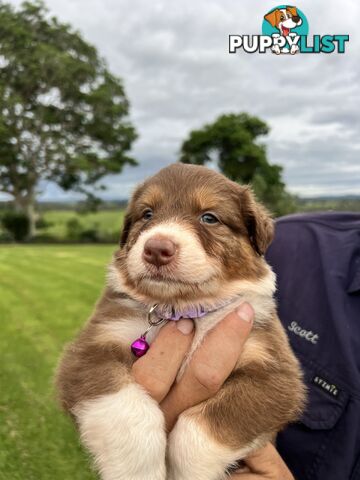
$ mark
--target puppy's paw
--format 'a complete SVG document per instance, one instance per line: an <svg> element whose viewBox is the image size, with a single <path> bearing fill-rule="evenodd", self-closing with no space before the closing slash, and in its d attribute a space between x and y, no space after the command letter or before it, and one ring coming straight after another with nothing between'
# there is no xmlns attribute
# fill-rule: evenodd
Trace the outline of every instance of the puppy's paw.
<svg viewBox="0 0 360 480"><path fill-rule="evenodd" d="M74 409L74 413L78 422L82 441L94 456L95 464L98 469L103 480L165 480L166 476L165 461L166 439L163 415L157 403L137 384L128 384L115 394L110 394L83 402Z"/></svg>
<svg viewBox="0 0 360 480"><path fill-rule="evenodd" d="M230 448L222 446L210 437L201 425L200 418L196 418L185 413L180 416L168 439L168 448L167 455L168 473L167 480L188 480L192 479L201 480L218 480L226 478L226 467L236 460L236 454Z"/></svg>
<svg viewBox="0 0 360 480"><path fill-rule="evenodd" d="M277 54L275 55L280 55L281 52L280 47L279 45L274 45L271 49L273 53Z"/></svg>

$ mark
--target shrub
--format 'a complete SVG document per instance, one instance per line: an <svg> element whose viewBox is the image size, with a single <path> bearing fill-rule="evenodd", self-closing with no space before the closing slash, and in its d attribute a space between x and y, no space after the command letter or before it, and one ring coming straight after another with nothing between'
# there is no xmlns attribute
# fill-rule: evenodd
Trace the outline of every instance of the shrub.
<svg viewBox="0 0 360 480"><path fill-rule="evenodd" d="M70 218L66 223L66 227L67 237L71 240L79 240L82 232L83 230L81 222L76 218Z"/></svg>
<svg viewBox="0 0 360 480"><path fill-rule="evenodd" d="M53 222L50 222L43 217L42 216L38 218L37 217L36 223L36 225L35 223L37 229L46 229L52 226L53 224Z"/></svg>
<svg viewBox="0 0 360 480"><path fill-rule="evenodd" d="M1 221L2 226L11 236L14 240L19 242L23 241L27 238L29 234L30 222L28 216L24 213L12 211L8 211L2 216Z"/></svg>
<svg viewBox="0 0 360 480"><path fill-rule="evenodd" d="M0 230L0 243L6 243L13 242L14 238L13 237L9 232L4 230Z"/></svg>
<svg viewBox="0 0 360 480"><path fill-rule="evenodd" d="M88 228L84 230L80 233L80 235L79 239L84 242L97 242L100 240L97 228L93 227L94 228Z"/></svg>

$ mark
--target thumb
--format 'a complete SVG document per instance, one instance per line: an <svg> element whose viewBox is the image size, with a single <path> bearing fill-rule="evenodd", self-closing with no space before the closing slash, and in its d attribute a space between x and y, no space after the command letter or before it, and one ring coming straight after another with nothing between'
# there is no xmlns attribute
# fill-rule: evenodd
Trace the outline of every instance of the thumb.
<svg viewBox="0 0 360 480"><path fill-rule="evenodd" d="M205 384L215 376L215 389L220 387L230 374L234 368L241 354L244 345L250 333L255 313L250 303L244 302L232 312L227 315L207 334L202 343L195 353L191 362L196 377Z"/></svg>
<svg viewBox="0 0 360 480"><path fill-rule="evenodd" d="M167 427L170 431L178 415L185 410L213 396L221 387L236 365L244 344L251 331L254 315L254 311L250 304L245 302L219 322L213 329L208 332L200 345L195 351L191 360L179 382L174 385L162 404L162 409L167 419Z"/></svg>

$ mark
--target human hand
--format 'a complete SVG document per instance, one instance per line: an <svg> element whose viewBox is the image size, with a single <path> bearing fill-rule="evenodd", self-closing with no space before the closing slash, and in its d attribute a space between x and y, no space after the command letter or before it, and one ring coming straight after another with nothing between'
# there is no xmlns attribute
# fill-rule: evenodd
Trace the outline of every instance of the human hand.
<svg viewBox="0 0 360 480"><path fill-rule="evenodd" d="M173 427L178 416L185 410L215 395L234 368L242 350L244 344L250 332L254 316L254 311L248 303L244 302L233 312L229 314L208 333L200 346L196 351L179 382L174 384L177 373L193 340L193 320L185 319L175 322L170 322L162 328L147 354L134 363L132 371L135 381L143 386L153 398L158 401L164 413L168 432Z"/></svg>
<svg viewBox="0 0 360 480"><path fill-rule="evenodd" d="M233 369L240 355L244 344L251 330L254 314L252 307L248 303L243 303L238 313L232 312L228 315L208 333L203 342L194 355L179 383L173 384L182 362L193 340L194 328L193 322L187 318L176 322L170 322L162 328L147 354L135 362L132 369L135 380L145 388L153 398L159 402L164 413L168 430L174 425L178 416L185 410L213 396L220 388ZM246 471L235 472L230 476L230 480L295 480L275 448L271 443L258 450L245 459Z"/></svg>
<svg viewBox="0 0 360 480"><path fill-rule="evenodd" d="M274 446L269 443L266 446L256 451L243 461L247 467L245 472L233 473L230 477L231 480L294 480L294 478Z"/></svg>

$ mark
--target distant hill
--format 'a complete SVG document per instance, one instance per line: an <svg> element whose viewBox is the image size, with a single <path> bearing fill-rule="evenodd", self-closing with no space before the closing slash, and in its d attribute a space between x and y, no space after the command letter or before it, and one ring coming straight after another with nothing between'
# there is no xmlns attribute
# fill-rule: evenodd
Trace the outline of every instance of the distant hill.
<svg viewBox="0 0 360 480"><path fill-rule="evenodd" d="M80 201L70 200L65 201L41 201L37 202L37 207L40 212L51 210L62 210L66 211L81 210L84 205L84 203ZM109 210L122 209L126 207L128 199L121 199L117 200L104 201L100 203L99 210ZM7 201L0 201L0 210L5 209L11 206L11 202Z"/></svg>
<svg viewBox="0 0 360 480"><path fill-rule="evenodd" d="M299 197L298 200L301 201L333 201L354 200L360 200L360 194L358 195L342 195L334 196L328 195L330 196L325 196L303 197ZM359 188L360 190L360 185Z"/></svg>
<svg viewBox="0 0 360 480"><path fill-rule="evenodd" d="M324 211L356 211L360 212L360 195L349 195L345 196L323 196L308 198L297 198L297 208L299 212Z"/></svg>
<svg viewBox="0 0 360 480"><path fill-rule="evenodd" d="M296 200L298 212L333 210L338 211L360 211L360 195L346 195L342 196L332 196L302 197L297 197ZM84 206L83 202L72 200L58 202L40 201L38 203L38 208L39 212L43 212L51 210L77 211L81 211ZM102 202L99 207L99 210L110 210L125 209L128 199L110 199ZM10 206L11 202L0 202L0 210L4 210Z"/></svg>

